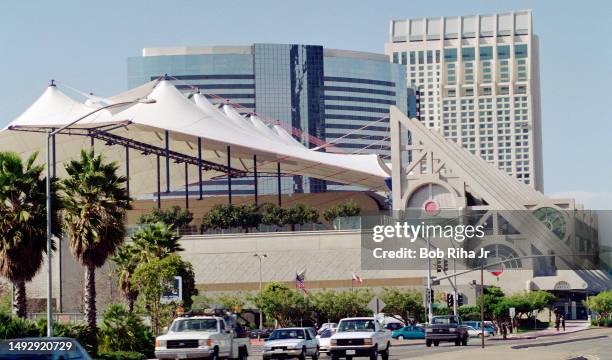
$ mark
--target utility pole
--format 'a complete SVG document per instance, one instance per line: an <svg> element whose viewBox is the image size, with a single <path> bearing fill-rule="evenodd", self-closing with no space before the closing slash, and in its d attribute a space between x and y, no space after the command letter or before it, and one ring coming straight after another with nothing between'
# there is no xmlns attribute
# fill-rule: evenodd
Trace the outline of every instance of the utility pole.
<svg viewBox="0 0 612 360"><path fill-rule="evenodd" d="M267 258L267 254L261 254L255 253L253 256L258 258L259 262L259 295L260 293L261 295L263 288L262 289L263 281L262 262L263 258ZM263 314L260 308L259 310L259 330L263 329Z"/></svg>

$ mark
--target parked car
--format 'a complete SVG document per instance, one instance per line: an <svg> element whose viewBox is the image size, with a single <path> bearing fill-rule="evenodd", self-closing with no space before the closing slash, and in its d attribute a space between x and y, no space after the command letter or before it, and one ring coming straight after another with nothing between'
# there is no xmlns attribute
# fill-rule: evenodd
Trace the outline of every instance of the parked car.
<svg viewBox="0 0 612 360"><path fill-rule="evenodd" d="M384 325L385 329L392 331L398 330L404 327L404 324L399 322L390 322Z"/></svg>
<svg viewBox="0 0 612 360"><path fill-rule="evenodd" d="M266 360L276 358L296 358L303 360L308 356L311 356L313 360L317 360L319 356L319 342L316 336L316 331L312 328L285 328L275 329L264 344L263 351L263 359Z"/></svg>
<svg viewBox="0 0 612 360"><path fill-rule="evenodd" d="M263 328L265 329L255 329L250 331L248 335L249 338L254 339L265 339L269 337L273 330L274 329Z"/></svg>
<svg viewBox="0 0 612 360"><path fill-rule="evenodd" d="M250 350L250 344L248 338L238 338L233 328L226 323L224 318L215 316L196 316L187 318L178 318L173 321L167 333L156 338L155 345L155 358L161 359L209 358L215 360L221 357L225 358L246 360Z"/></svg>
<svg viewBox="0 0 612 360"><path fill-rule="evenodd" d="M480 321L466 321L462 323L467 326L470 326L479 331L481 331L480 325ZM485 337L491 336L495 335L495 330L493 326L489 325L486 324L486 321L485 324Z"/></svg>
<svg viewBox="0 0 612 360"><path fill-rule="evenodd" d="M481 329L477 329L471 326L466 326L468 333L470 337L481 337L482 335L482 331ZM487 337L491 336L491 333L485 330L487 329L485 328L484 336Z"/></svg>
<svg viewBox="0 0 612 360"><path fill-rule="evenodd" d="M434 346L438 346L440 341L450 342L454 342L456 346L462 345L466 347L469 337L466 326L462 324L462 320L459 316L449 315L444 316L434 316L430 324L426 328L426 346L429 347L433 344Z"/></svg>
<svg viewBox="0 0 612 360"><path fill-rule="evenodd" d="M425 330L423 327L415 326L405 326L400 329L396 330L392 332L392 338L401 340L406 339L425 339Z"/></svg>
<svg viewBox="0 0 612 360"><path fill-rule="evenodd" d="M321 334L324 330L329 329L333 329L337 328L338 323L334 323L330 322L331 323L323 323L319 329L318 330L318 334Z"/></svg>
<svg viewBox="0 0 612 360"><path fill-rule="evenodd" d="M331 328L330 328L323 330L318 336L317 334L317 338L319 341L319 349L320 353L324 353L327 354L329 353L331 338L334 332Z"/></svg>
<svg viewBox="0 0 612 360"><path fill-rule="evenodd" d="M332 337L330 343L330 353L332 360L336 360L343 356L348 360L354 357L368 357L372 360L376 360L379 353L383 360L388 360L390 351L391 333L382 327L379 321L373 317L358 317L356 318L347 318L340 320L337 331Z"/></svg>

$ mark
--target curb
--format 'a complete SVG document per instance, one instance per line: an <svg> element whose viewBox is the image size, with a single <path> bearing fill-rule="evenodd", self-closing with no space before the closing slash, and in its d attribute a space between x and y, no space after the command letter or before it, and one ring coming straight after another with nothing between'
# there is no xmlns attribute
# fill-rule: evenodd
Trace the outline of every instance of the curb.
<svg viewBox="0 0 612 360"><path fill-rule="evenodd" d="M541 338L571 334L578 333L583 331L592 330L589 328L584 328L586 329L582 329L569 332L562 332L546 334L536 335L529 335L516 337L508 338L505 340L502 338L492 338L488 340L492 341L500 341L517 340L521 340L534 339Z"/></svg>
<svg viewBox="0 0 612 360"><path fill-rule="evenodd" d="M570 339L555 341L548 342L544 343L532 344L517 345L510 347L513 349L522 349L536 347L543 347L561 344L576 342L593 340L600 339L609 338L609 336L607 335L601 335L599 336L595 336L584 338Z"/></svg>

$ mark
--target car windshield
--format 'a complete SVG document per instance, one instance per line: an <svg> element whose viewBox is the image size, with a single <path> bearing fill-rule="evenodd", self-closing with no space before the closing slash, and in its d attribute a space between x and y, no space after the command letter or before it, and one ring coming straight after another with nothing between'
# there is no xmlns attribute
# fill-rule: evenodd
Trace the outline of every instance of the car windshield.
<svg viewBox="0 0 612 360"><path fill-rule="evenodd" d="M439 324L443 325L452 324L457 324L457 321L455 317L434 317L432 320L432 324Z"/></svg>
<svg viewBox="0 0 612 360"><path fill-rule="evenodd" d="M328 338L332 336L332 331L329 329L327 329L322 332L321 331L320 338Z"/></svg>
<svg viewBox="0 0 612 360"><path fill-rule="evenodd" d="M341 321L338 328L338 332L353 332L357 331L374 332L375 330L375 325L373 320L367 319L357 319L353 320L345 320Z"/></svg>
<svg viewBox="0 0 612 360"><path fill-rule="evenodd" d="M202 331L217 331L217 319L185 319L183 320L178 320L173 323L170 330L173 332L179 332Z"/></svg>
<svg viewBox="0 0 612 360"><path fill-rule="evenodd" d="M304 331L300 329L277 329L279 330L274 330L268 339L269 340L273 340L294 339L303 339L305 338L304 333Z"/></svg>

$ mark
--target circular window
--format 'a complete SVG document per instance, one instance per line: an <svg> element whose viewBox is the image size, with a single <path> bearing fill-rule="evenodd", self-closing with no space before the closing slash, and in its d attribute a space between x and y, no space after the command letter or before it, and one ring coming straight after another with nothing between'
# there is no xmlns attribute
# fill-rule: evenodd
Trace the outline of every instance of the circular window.
<svg viewBox="0 0 612 360"><path fill-rule="evenodd" d="M533 214L550 230L560 239L565 238L567 231L567 224L565 218L561 212L551 207L543 207L538 209L534 210Z"/></svg>

